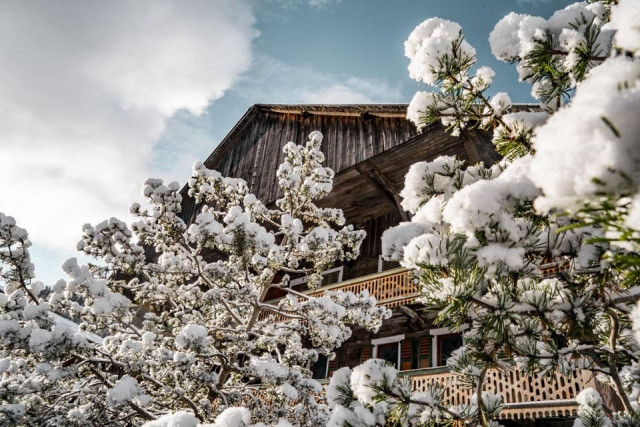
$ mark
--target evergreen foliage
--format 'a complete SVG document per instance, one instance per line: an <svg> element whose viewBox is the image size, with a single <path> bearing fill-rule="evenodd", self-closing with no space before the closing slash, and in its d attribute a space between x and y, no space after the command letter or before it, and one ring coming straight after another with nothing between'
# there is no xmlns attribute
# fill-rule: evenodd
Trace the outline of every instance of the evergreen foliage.
<svg viewBox="0 0 640 427"><path fill-rule="evenodd" d="M499 22L489 37L493 54L500 59L515 64L521 79L532 83L532 94L542 102L539 110L514 110L508 94L485 95L495 74L485 66L472 73L476 52L465 40L458 24L432 17L416 28L405 44L411 77L438 88L439 92L418 92L408 108L408 118L420 128L440 121L452 135L461 135L475 127L493 131L493 142L504 160L490 168L480 165L463 165L459 159L445 157L413 165L406 177L402 204L413 216L412 220L389 230L383 235L383 254L413 270L420 283L423 303L435 314L435 324L463 331L464 344L446 363L476 395L468 407L450 407L440 396L416 413L398 409L417 399L410 393L402 395L377 382L372 386L382 392L377 399L388 404L388 419L414 425L429 425L445 419L486 426L495 424L502 400L485 389L484 379L489 369L512 369L513 364L531 375L566 375L578 370L589 370L617 394L623 406L613 420L606 417L599 394L589 388L576 397L580 407L577 425L630 425L638 418L639 396L640 329L638 269L639 265L640 195L640 130L637 118L640 111L640 32L634 22L640 15L637 1L575 3L546 19L511 13ZM357 386L352 379L341 386Z"/></svg>
<svg viewBox="0 0 640 427"><path fill-rule="evenodd" d="M11 217L0 214L0 252L2 287L0 298L0 418L0 425L139 425L147 421L149 426L179 425L184 427L215 421L217 425L243 425L258 421L271 425L320 425L328 421L328 407L319 400L321 385L311 378L311 366L321 353L328 356L350 336L352 324L375 331L389 313L365 293L328 292L318 299L288 288L290 274L309 274L311 287L319 283L320 272L335 262L356 258L364 233L345 225L341 210L318 207L314 202L331 192L333 171L322 166L321 134L313 131L306 145L286 144L285 159L276 173L284 195L272 209L255 199L242 179L226 178L200 164L195 164L188 192L202 208L191 225L180 219L181 198L179 185L149 178L143 187L146 205L134 204L130 209L137 220L130 226L114 218L96 225L85 225L78 249L98 262L83 266L71 258L62 267L70 278L57 282L47 294L43 284L34 280L27 234ZM278 290L287 296L277 301L267 300L270 290Z"/></svg>

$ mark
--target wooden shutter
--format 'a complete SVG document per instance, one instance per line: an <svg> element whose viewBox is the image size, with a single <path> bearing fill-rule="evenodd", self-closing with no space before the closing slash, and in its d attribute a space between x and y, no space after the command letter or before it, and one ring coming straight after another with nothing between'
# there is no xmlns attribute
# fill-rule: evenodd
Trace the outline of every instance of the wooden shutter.
<svg viewBox="0 0 640 427"><path fill-rule="evenodd" d="M372 346L370 345L366 345L361 348L360 359L360 363L362 363L372 358Z"/></svg>
<svg viewBox="0 0 640 427"><path fill-rule="evenodd" d="M329 362L328 373L328 377L330 378L334 372L340 368L341 349L339 349L335 351L335 357L331 360Z"/></svg>
<svg viewBox="0 0 640 427"><path fill-rule="evenodd" d="M417 360L418 364L418 368L427 368L431 366L431 336L426 336L418 339Z"/></svg>
<svg viewBox="0 0 640 427"><path fill-rule="evenodd" d="M413 360L413 355L414 339L406 339L400 342L400 370L403 371L413 369L414 365Z"/></svg>

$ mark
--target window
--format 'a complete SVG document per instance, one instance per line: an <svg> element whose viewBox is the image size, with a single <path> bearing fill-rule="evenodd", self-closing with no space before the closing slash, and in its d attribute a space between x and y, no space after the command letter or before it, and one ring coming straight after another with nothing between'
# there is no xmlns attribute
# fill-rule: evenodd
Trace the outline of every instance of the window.
<svg viewBox="0 0 640 427"><path fill-rule="evenodd" d="M400 346L403 339L404 341L405 335L403 334L383 338L373 339L371 343L373 347L373 353L375 358L386 360L393 366L398 369L401 363L400 356Z"/></svg>
<svg viewBox="0 0 640 427"><path fill-rule="evenodd" d="M377 348L377 357L384 360L388 362L398 370L399 350L399 343L395 342L397 343L392 343L380 345Z"/></svg>
<svg viewBox="0 0 640 427"><path fill-rule="evenodd" d="M450 334L438 336L438 345L439 361L439 365L443 366L446 365L447 360L453 352L462 346L462 338L460 334L454 333L456 334Z"/></svg>
<svg viewBox="0 0 640 427"><path fill-rule="evenodd" d="M446 360L450 357L451 353L463 345L463 341L459 332L453 331L445 327L446 328L441 328L433 329L429 331L432 341L431 346L432 352L432 366L442 366L446 365ZM460 332L464 331L468 328L467 324L460 326Z"/></svg>
<svg viewBox="0 0 640 427"><path fill-rule="evenodd" d="M328 359L326 355L319 355L317 362L313 365L312 376L313 379L323 379L327 377L328 369Z"/></svg>
<svg viewBox="0 0 640 427"><path fill-rule="evenodd" d="M429 335L415 338L405 338L404 334L384 338L374 339L371 342L371 346L366 346L361 349L360 363L369 359L371 354L376 358L386 360L393 366L402 371L425 368L433 366L432 357L432 341L433 337ZM371 353L369 349L372 349Z"/></svg>

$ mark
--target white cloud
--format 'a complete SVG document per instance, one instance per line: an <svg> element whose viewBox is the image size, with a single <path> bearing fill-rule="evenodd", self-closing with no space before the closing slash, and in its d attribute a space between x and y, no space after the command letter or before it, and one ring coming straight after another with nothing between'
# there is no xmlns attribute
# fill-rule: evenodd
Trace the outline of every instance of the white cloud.
<svg viewBox="0 0 640 427"><path fill-rule="evenodd" d="M250 105L258 103L277 103L344 104L405 102L399 83L390 84L384 80L332 74L314 68L288 65L274 58L263 55L256 55L251 69L241 77L236 85L219 101L210 106L203 115L197 117L186 111L182 111L172 117L158 144L154 148L154 165L157 171L153 176L160 176L184 183L189 177L191 166L195 161L201 161L207 157L226 133L235 124Z"/></svg>
<svg viewBox="0 0 640 427"><path fill-rule="evenodd" d="M323 87L316 90L305 90L301 92L301 101L304 103L319 104L360 104L371 103L372 101L368 96L352 88L340 83L336 83L327 87Z"/></svg>
<svg viewBox="0 0 640 427"><path fill-rule="evenodd" d="M283 7L286 9L291 9L296 7L302 4L307 3L311 6L318 8L323 8L333 4L339 3L343 0L273 0L279 3Z"/></svg>
<svg viewBox="0 0 640 427"><path fill-rule="evenodd" d="M2 116L0 123L0 211L15 216L20 225L28 229L33 240L54 249L73 250L83 222L95 222L111 215L126 216L127 205L138 198L142 180L149 175L154 144L165 128L166 120L180 109L200 114L212 100L221 97L251 64L251 42L258 35L250 2L236 0L168 1L80 0L60 2L15 0L3 2L3 11L0 16L0 101Z"/></svg>
<svg viewBox="0 0 640 427"><path fill-rule="evenodd" d="M318 88L310 89L303 89L300 94L302 102L308 103L325 104L346 104L387 103L400 101L402 97L399 85L391 85L379 79L370 79L354 77L342 78L332 78L325 76L328 80Z"/></svg>
<svg viewBox="0 0 640 427"><path fill-rule="evenodd" d="M309 103L322 104L379 103L402 102L403 98L400 84L387 82L379 79L333 74L308 67L289 65L270 57L257 56L251 71L242 77L242 95L254 102L269 103Z"/></svg>
<svg viewBox="0 0 640 427"><path fill-rule="evenodd" d="M313 6L320 7L324 7L334 3L339 3L342 1L340 0L309 0L309 4Z"/></svg>

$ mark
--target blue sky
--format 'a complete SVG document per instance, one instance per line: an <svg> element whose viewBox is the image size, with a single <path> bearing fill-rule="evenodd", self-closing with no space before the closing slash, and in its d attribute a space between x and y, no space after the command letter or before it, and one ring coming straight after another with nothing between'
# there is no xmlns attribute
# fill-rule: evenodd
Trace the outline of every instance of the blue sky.
<svg viewBox="0 0 640 427"><path fill-rule="evenodd" d="M494 58L490 51L488 36L496 23L510 11L548 17L556 10L572 3L568 1L448 0L410 0L382 1L362 0L322 1L320 7L300 0L267 0L258 3L255 9L259 34L253 44L253 64L222 97L211 104L201 116L182 112L173 117L157 148L155 162L161 167L174 157L184 140L198 140L197 158L204 159L251 105L258 103L361 102L408 103L417 90L425 90L425 86L410 79L407 72L408 59L404 57L403 44L412 29L427 18L436 16L460 23L467 39L478 51L478 65L489 65L498 73L489 94L506 90L515 102L532 102L529 84L519 82L515 68ZM170 171L171 178L183 182L189 169L182 163L179 170Z"/></svg>
<svg viewBox="0 0 640 427"><path fill-rule="evenodd" d="M491 92L507 91L515 102L531 102L528 85L519 83L513 66L496 61L489 51L488 34L499 19L511 11L547 17L572 2L548 0L407 0L387 1L365 0L161 0L141 0L133 5L127 1L69 0L60 2L7 0L0 18L0 64L0 103L4 110L4 123L0 123L0 149L5 160L0 179L11 184L0 193L0 212L15 216L19 224L28 229L34 243L32 252L38 277L50 285L62 275L58 267L66 257L77 255L73 250L84 222L94 223L112 216L128 220L127 205L140 199L141 182L147 175L185 182L194 161L204 159L250 106L256 103L407 103L422 86L408 78L402 43L417 24L434 15L461 23L467 40L478 50L478 65L490 65L497 73Z"/></svg>

